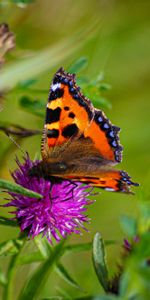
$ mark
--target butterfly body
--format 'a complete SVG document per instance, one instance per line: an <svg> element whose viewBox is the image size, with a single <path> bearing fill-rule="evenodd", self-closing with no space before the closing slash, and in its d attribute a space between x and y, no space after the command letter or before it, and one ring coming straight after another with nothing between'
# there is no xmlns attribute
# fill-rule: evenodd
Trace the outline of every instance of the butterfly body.
<svg viewBox="0 0 150 300"><path fill-rule="evenodd" d="M39 165L32 170L35 173L41 170L43 175L54 179L78 181L108 190L113 191L118 191L130 193L130 185L139 185L130 181L130 176L125 172L113 168L114 165L122 161L122 146L120 145L118 133L120 129L112 124L102 111L95 108L89 99L86 98L81 92L75 81L75 75L67 73L61 68L57 72L54 77L50 90L46 112L46 116L41 147L42 161Z"/></svg>

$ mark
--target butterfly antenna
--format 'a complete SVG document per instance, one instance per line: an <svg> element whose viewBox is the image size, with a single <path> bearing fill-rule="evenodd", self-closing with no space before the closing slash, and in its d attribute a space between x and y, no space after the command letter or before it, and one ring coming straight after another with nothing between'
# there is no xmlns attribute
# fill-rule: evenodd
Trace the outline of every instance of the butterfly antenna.
<svg viewBox="0 0 150 300"><path fill-rule="evenodd" d="M15 140L11 135L7 133L8 138L12 141L21 152L25 155L26 155L26 153L23 149Z"/></svg>

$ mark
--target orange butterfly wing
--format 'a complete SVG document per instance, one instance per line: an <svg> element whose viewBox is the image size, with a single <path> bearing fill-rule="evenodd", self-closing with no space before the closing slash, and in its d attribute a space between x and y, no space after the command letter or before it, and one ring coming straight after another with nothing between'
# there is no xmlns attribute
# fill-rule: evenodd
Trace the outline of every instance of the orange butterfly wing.
<svg viewBox="0 0 150 300"><path fill-rule="evenodd" d="M122 157L122 149L123 149L119 142L119 138L118 133L120 130L120 128L112 125L110 121L106 117L104 113L101 110L95 109L94 114L94 118L90 125L90 126L85 129L84 135L87 139L88 136L93 142L95 148L96 147L99 151L101 156L102 156L107 160L111 161L111 164L115 164L121 161Z"/></svg>
<svg viewBox="0 0 150 300"><path fill-rule="evenodd" d="M119 142L119 138L118 133L120 129L112 124L101 110L95 109L89 99L88 99L80 92L80 88L76 84L74 75L67 73L61 68L55 75L52 83L47 106L45 123L41 149L42 153L43 161L41 165L45 172L49 176L58 177L75 181L80 181L84 183L88 183L94 186L114 191L130 192L130 185L138 185L132 182L128 174L122 171L115 170L110 168L113 165L121 161L122 157L122 147Z"/></svg>
<svg viewBox="0 0 150 300"><path fill-rule="evenodd" d="M81 94L75 82L75 76L64 72L61 68L56 74L54 78L52 83L47 106L46 113L46 117L43 137L42 146L42 154L43 158L50 158L51 155L55 156L54 153L63 148L64 143L67 145L69 141L72 137L79 136L83 133L85 128L89 125L94 115L94 109L92 103Z"/></svg>
<svg viewBox="0 0 150 300"><path fill-rule="evenodd" d="M91 177L89 176L83 177L69 178L75 181L80 181L84 183L89 184L93 186L98 188L102 188L108 191L112 191L128 193L135 194L130 190L130 186L139 186L139 184L131 181L131 178L126 172L117 170L110 169L106 169L102 171L100 177Z"/></svg>

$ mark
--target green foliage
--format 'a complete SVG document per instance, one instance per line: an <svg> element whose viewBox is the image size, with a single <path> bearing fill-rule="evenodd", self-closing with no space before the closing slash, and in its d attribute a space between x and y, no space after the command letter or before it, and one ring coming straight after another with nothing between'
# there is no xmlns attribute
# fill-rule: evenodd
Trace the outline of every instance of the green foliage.
<svg viewBox="0 0 150 300"><path fill-rule="evenodd" d="M2 216L0 216L0 224L4 226L7 226L14 227L18 226L17 222L14 220L12 220Z"/></svg>
<svg viewBox="0 0 150 300"><path fill-rule="evenodd" d="M34 0L10 0L11 2L16 4L21 5L21 4L24 5L30 4L34 2Z"/></svg>
<svg viewBox="0 0 150 300"><path fill-rule="evenodd" d="M137 233L137 223L136 219L132 218L133 217L125 216L125 215L121 217L121 223L124 230L127 235L132 238L136 237Z"/></svg>
<svg viewBox="0 0 150 300"><path fill-rule="evenodd" d="M28 80L24 80L20 81L16 87L18 89L28 90L31 86L32 88L32 85L36 83L38 81L35 79L26 79Z"/></svg>
<svg viewBox="0 0 150 300"><path fill-rule="evenodd" d="M5 286L7 282L7 280L4 274L0 268L0 285Z"/></svg>
<svg viewBox="0 0 150 300"><path fill-rule="evenodd" d="M86 57L82 57L76 61L75 62L69 69L68 72L70 73L74 73L76 74L82 70L85 69L88 64L88 58Z"/></svg>
<svg viewBox="0 0 150 300"><path fill-rule="evenodd" d="M146 220L150 220L150 202L144 202L139 204L139 213L140 217L138 219L134 219L130 217L124 216L121 219L121 223L127 234L129 239L131 239L131 244L130 248L126 254L126 259L125 268L121 275L120 279L118 282L119 287L118 294L120 300L128 299L143 300L148 300L150 297L150 238L150 234L149 227L145 226L143 231L143 224ZM108 279L107 270L105 264L105 253L104 249L100 247L98 251L97 257L99 257L99 264L98 271L96 267L96 273L101 284L107 292L107 288L111 291L113 282L112 283L110 279L108 285L106 285L106 281L108 284ZM100 263L102 258L102 264Z"/></svg>
<svg viewBox="0 0 150 300"><path fill-rule="evenodd" d="M108 272L106 260L106 257L104 243L102 239L102 238L99 233L96 233L96 234L93 241L93 262L95 270L95 271L100 282L106 292L108 291L109 283L108 276Z"/></svg>
<svg viewBox="0 0 150 300"><path fill-rule="evenodd" d="M26 300L26 299L30 300L37 297L45 284L47 279L49 275L52 270L52 268L54 265L58 260L61 255L63 245L64 241L63 241L57 245L54 249L51 254L45 262L39 266L33 274L29 279L22 289L19 297L18 300ZM41 275L42 273L42 277Z"/></svg>
<svg viewBox="0 0 150 300"><path fill-rule="evenodd" d="M53 67L59 64L69 56L79 49L84 42L83 36L88 35L89 38L95 34L98 28L97 25L97 20L85 28L81 28L79 32L74 33L71 38L66 38L63 42L59 42L58 44L53 47L49 47L49 48L42 51L41 52L31 56L31 57L19 62L18 61L13 63L9 66L5 67L1 75L0 86L0 91L4 91L15 87L22 81L26 81L36 79L34 78ZM77 42L81 39L83 39L83 43Z"/></svg>
<svg viewBox="0 0 150 300"><path fill-rule="evenodd" d="M118 295L113 294L113 286L115 283L108 274L108 269L106 261L106 253L105 246L113 245L116 241L110 240L104 242L99 232L94 236L93 246L91 242L79 244L67 244L63 241L54 247L51 247L46 240L38 237L34 239L36 250L27 254L22 254L22 250L25 242L24 238L17 238L1 243L0 248L0 256L12 256L6 276L1 270L0 277L0 282L4 289L4 300L11 300L11 296L14 288L14 279L19 266L34 264L40 264L35 268L33 273L25 281L17 300L32 299L37 299L41 293L53 269L67 284L82 294L83 290L79 283L73 277L64 264L60 261L62 256L69 254L71 255L85 251L92 251L94 269L100 283L106 294L94 296L95 295L76 297L72 299L95 300L144 300L148 298L137 298L140 297L147 297L150 291L149 284L150 273L149 266L150 249L144 245L150 245L150 238L148 230L150 225L150 209L148 203L141 203L140 208L140 218L138 219L131 217L125 215L121 217L121 224L126 234L131 241L131 247L135 251L132 251L126 261L126 266L124 271L116 277L118 288ZM45 113L45 103L38 98L34 100L33 95L40 92L33 87L37 82L35 78L23 80L19 82L14 89L17 93L21 109L36 116L43 117ZM112 107L108 101L101 95L111 87L103 81L102 72L95 80L83 76L79 76L78 82L82 85L86 95L91 96L95 101L98 101L98 106L108 108ZM1 179L0 184L1 188L9 191L19 193L26 196L39 198L42 196L26 189L20 186ZM4 125L2 122L1 129L8 135L11 133L21 136L28 136L39 133L23 128L18 125ZM87 66L88 58L82 57L69 68L69 72L79 72ZM17 223L4 217L0 217L0 224L7 226L17 226ZM59 299L69 299L63 296ZM45 90L39 91L45 94ZM131 278L135 279L132 282Z"/></svg>
<svg viewBox="0 0 150 300"><path fill-rule="evenodd" d="M92 251L94 269L100 283L106 294L94 296L95 295L76 297L72 299L95 300L146 300L150 292L149 283L150 274L149 265L150 249L144 245L150 245L150 238L148 230L150 225L150 209L148 203L141 203L140 208L140 218L138 219L131 217L125 215L121 217L121 224L126 234L131 241L131 248L134 247L126 261L126 266L124 271L116 278L118 287L119 287L117 297L113 292L113 286L115 283L108 274L108 269L106 261L106 253L105 246L115 244L113 240L103 242L102 236L98 233L94 236L93 247L91 242L79 244L65 244L63 241L54 247L51 247L46 240L39 237L35 238L35 244L36 250L27 254L22 254L22 249L26 240L20 238L14 239L4 242L0 245L0 256L12 256L6 277L1 270L0 277L0 283L5 289L4 300L11 300L11 294L13 293L14 285L13 283L18 267L23 265L38 264L31 275L24 283L17 300L32 299L37 299L41 293L53 269L68 285L83 294L83 290L79 283L75 280L64 264L60 261L62 256L68 254L72 255L84 251ZM45 104L42 100L33 98L34 93L38 95L38 91L33 87L36 83L36 79L27 79L19 82L14 89L18 93L19 104L22 110L32 114L43 118L45 113ZM101 95L111 87L103 81L103 75L102 73L94 80L83 76L79 76L78 82L82 85L86 95L93 98L96 104L98 100L98 107L111 108L110 102ZM0 187L6 190L28 196L40 198L40 195L4 180L0 180ZM2 124L1 129L7 134L13 133L20 136L29 136L36 133L31 130L27 130L16 125L10 127ZM88 58L82 57L69 68L69 72L79 72L87 66ZM8 219L4 217L0 217L0 224L8 226L17 226L16 222ZM69 299L63 296L59 299ZM138 243L134 240L138 237ZM46 93L43 90L39 92Z"/></svg>
<svg viewBox="0 0 150 300"><path fill-rule="evenodd" d="M108 91L111 87L111 86L103 81L104 79L104 77L102 73L101 73L95 78L97 79L93 79L89 80L88 78L84 79L83 84L83 89L85 92L85 93L89 99L92 99L92 101L96 107L100 108L104 108L111 109L112 107L112 106L109 100L103 96L102 95L103 92ZM83 81L83 78L82 79Z"/></svg>
<svg viewBox="0 0 150 300"><path fill-rule="evenodd" d="M19 101L20 104L22 108L28 112L33 114L37 116L43 117L44 119L45 107L44 102L38 99L39 100L32 100L28 97L26 96L22 96Z"/></svg>
<svg viewBox="0 0 150 300"><path fill-rule="evenodd" d="M5 180L1 179L0 180L0 188L6 191L6 190L12 192L20 194L26 196L33 198L36 198L39 199L43 197L41 195L37 193L22 187L21 185L15 184Z"/></svg>
<svg viewBox="0 0 150 300"><path fill-rule="evenodd" d="M72 277L67 270L62 264L58 263L56 265L56 270L58 274L59 275L70 285L80 290L82 290L82 289L79 285Z"/></svg>
<svg viewBox="0 0 150 300"><path fill-rule="evenodd" d="M144 0L145 12L141 9L141 2L136 5L130 1L114 3L111 1L106 5L105 1L85 1L85 6L77 1L69 6L67 1L59 10L58 3L46 1L22 0L5 0L0 3L0 17L4 22L8 17L8 21L15 32L17 47L6 58L6 63L0 71L0 109L1 113L0 130L7 135L15 135L17 142L22 143L21 138L27 137L27 142L30 147L29 135L41 134L42 128L39 119L44 119L46 102L50 77L61 64L70 72L77 73L77 80L86 96L90 98L96 107L108 109L112 107L110 102L107 98L107 90L109 97L114 101L113 119L117 118L125 129L124 134L126 156L129 160L128 164L142 183L147 181L149 187L148 161L149 151L148 139L149 135L149 85L147 81L149 52L149 20L147 4ZM150 300L150 211L149 194L146 198L142 192L139 207L139 213L136 217L136 202L127 197L123 198L120 194L121 208L116 200L114 195L105 208L105 201L101 201L100 209L93 215L100 220L99 224L103 229L103 236L108 236L113 239L113 234L116 229L117 242L110 240L103 240L100 234L95 235L93 245L91 241L92 230L88 241L80 243L67 243L50 246L45 239L40 236L34 239L34 244L24 236L13 238L0 243L0 254L4 267L0 269L0 284L4 292L2 300L35 299L46 300L50 299L59 300L69 299L80 300ZM129 250L124 249L116 279L118 286L117 294L113 291L114 278L110 278L106 261L106 245L119 247L120 233L117 227L110 229L111 212L114 220L118 218L116 210L119 214L127 210L121 218L121 226L130 246ZM53 269L66 285L65 296L53 296L53 281L44 299L44 287ZM15 147L10 146L9 140L4 146L2 134L1 149L1 174L7 176L8 166L13 157ZM2 190L7 190L40 199L40 195L1 179L0 184ZM15 229L18 225L16 221L0 216L1 234L2 240L6 239L5 234L5 228L13 229L13 235L17 234ZM96 287L97 281L93 275L90 263L93 250L93 261L95 273L104 291ZM114 85L111 96L109 91L111 87L105 80L102 71L97 77L96 75L101 69L105 70L107 80ZM107 250L107 255L118 264L116 256L110 246ZM85 261L84 267L80 268L84 251L88 251ZM71 264L74 260L79 269L77 278L76 269L72 271ZM109 258L109 273L113 274L112 263ZM23 290L20 289L19 277L23 277ZM32 272L24 272L25 266L33 268ZM74 61L74 55L79 58L70 67L70 61ZM23 124L28 127L32 126L38 130L25 128ZM20 293L19 298L16 294L17 289ZM7 259L8 268L4 265ZM49 5L47 11L45 5ZM132 216L128 216L132 210ZM92 19L88 16L94 15ZM103 198L107 199L103 193ZM24 266L23 270L19 268ZM45 45L43 49L39 49Z"/></svg>
<svg viewBox="0 0 150 300"><path fill-rule="evenodd" d="M21 238L19 238L15 239L11 240L11 239L0 244L0 256L4 256L13 255L18 253L20 248L20 244L21 246L23 242Z"/></svg>

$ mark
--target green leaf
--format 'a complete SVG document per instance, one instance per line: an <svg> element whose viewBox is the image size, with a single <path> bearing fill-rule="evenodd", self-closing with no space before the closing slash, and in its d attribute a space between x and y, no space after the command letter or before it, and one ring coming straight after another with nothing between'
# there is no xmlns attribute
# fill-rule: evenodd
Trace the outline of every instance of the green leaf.
<svg viewBox="0 0 150 300"><path fill-rule="evenodd" d="M26 89L30 87L37 82L37 79L26 79L28 80L23 80L20 82L19 83L17 87L22 89Z"/></svg>
<svg viewBox="0 0 150 300"><path fill-rule="evenodd" d="M97 96L97 98L94 94L93 97L89 97L93 99L92 100L94 104L95 105L99 108L103 108L106 109L104 108L111 109L112 107L112 105L110 101L104 97L100 96Z"/></svg>
<svg viewBox="0 0 150 300"><path fill-rule="evenodd" d="M37 193L22 187L21 185L15 184L5 180L1 179L0 180L0 188L6 190L16 193L26 196L33 198L35 198L39 199L43 197L43 196Z"/></svg>
<svg viewBox="0 0 150 300"><path fill-rule="evenodd" d="M86 296L74 298L72 298L71 299L76 300L121 300L121 298L116 296L110 295L104 295L100 296L92 295L94 296L90 295L92 296ZM42 298L41 300L67 300L71 298L58 296L59 297L55 296L57 297Z"/></svg>
<svg viewBox="0 0 150 300"><path fill-rule="evenodd" d="M4 226L18 227L18 225L17 221L13 220L10 219L2 216L0 216L0 224Z"/></svg>
<svg viewBox="0 0 150 300"><path fill-rule="evenodd" d="M122 227L127 235L132 238L134 238L137 234L137 222L134 218L127 216L123 215L121 218L121 223Z"/></svg>
<svg viewBox="0 0 150 300"><path fill-rule="evenodd" d="M121 299L115 296L111 295L105 295L97 296L99 295L95 296L94 295L92 296L88 296L84 297L74 298L74 300L117 300L115 299L120 300L118 299L122 300Z"/></svg>
<svg viewBox="0 0 150 300"><path fill-rule="evenodd" d="M121 296L125 296L128 290L130 279L131 281L130 275L127 271L123 273L120 280L119 289L119 295Z"/></svg>
<svg viewBox="0 0 150 300"><path fill-rule="evenodd" d="M111 89L111 85L110 85L106 83L100 83L99 86L99 90L102 91L106 91Z"/></svg>
<svg viewBox="0 0 150 300"><path fill-rule="evenodd" d="M46 238L42 238L42 240L40 234L38 237L37 235L34 239L34 242L36 246L40 252L43 257L44 258L48 258L49 256L50 254L51 256L52 250L52 249L49 243Z"/></svg>
<svg viewBox="0 0 150 300"><path fill-rule="evenodd" d="M7 241L6 241L0 244L0 256L7 255L13 255L17 253L18 253L19 249L20 249L20 245L24 244L22 243L24 242L20 239L12 239Z"/></svg>
<svg viewBox="0 0 150 300"><path fill-rule="evenodd" d="M39 99L37 100L32 100L27 96L22 96L19 101L20 104L22 108L28 112L36 115L37 116L43 117L45 113L45 105L44 101L40 101Z"/></svg>
<svg viewBox="0 0 150 300"><path fill-rule="evenodd" d="M72 252L70 253L74 252L87 251L88 251L92 249L92 243L90 242L88 243L80 244L66 245L64 248L64 252Z"/></svg>
<svg viewBox="0 0 150 300"><path fill-rule="evenodd" d="M1 73L0 87L0 91L8 90L16 86L20 81L25 80L36 77L40 74L51 69L55 66L64 63L62 62L82 47L92 37L98 32L99 28L99 18L95 19L96 18L89 20L89 24L80 29L79 31L74 33L70 36L70 35L65 39L64 39L58 43L53 45L48 48L33 54L30 57L7 65ZM85 36L89 38L85 39Z"/></svg>
<svg viewBox="0 0 150 300"><path fill-rule="evenodd" d="M35 0L10 0L10 2L11 2L18 5L18 6L23 7L27 5L35 2Z"/></svg>
<svg viewBox="0 0 150 300"><path fill-rule="evenodd" d="M120 299L121 300L121 298L113 295L102 295L101 297L100 295L98 299L101 300L119 300Z"/></svg>
<svg viewBox="0 0 150 300"><path fill-rule="evenodd" d="M7 280L2 270L0 268L0 284L3 286L5 286L7 282Z"/></svg>
<svg viewBox="0 0 150 300"><path fill-rule="evenodd" d="M18 266L19 265L22 265L34 263L41 262L45 260L45 259L40 252L36 251L38 252L29 253L26 255L20 256L17 261Z"/></svg>
<svg viewBox="0 0 150 300"><path fill-rule="evenodd" d="M41 235L39 235L34 238L34 242L38 250L34 252L29 254L29 253L19 257L19 259L17 261L18 264L21 265L33 263L41 262L46 260L51 255L53 250L52 249L49 243L45 237L41 238Z"/></svg>
<svg viewBox="0 0 150 300"><path fill-rule="evenodd" d="M60 296L55 296L53 297L54 296L47 298L43 298L39 300L64 300L66 298L64 298ZM68 297L67 299L68 300Z"/></svg>
<svg viewBox="0 0 150 300"><path fill-rule="evenodd" d="M78 59L69 69L69 73L77 73L85 68L88 64L88 58L86 57L82 57Z"/></svg>
<svg viewBox="0 0 150 300"><path fill-rule="evenodd" d="M78 284L72 277L64 267L61 263L57 263L56 266L56 270L59 275L69 284L74 287L81 290L81 288Z"/></svg>
<svg viewBox="0 0 150 300"><path fill-rule="evenodd" d="M20 294L18 300L27 300L25 299L31 300L36 299L39 295L48 278L51 271L54 266L55 265L62 254L62 250L64 242L64 240L58 244L54 249L51 255L46 259L44 263L43 263L38 267L30 278L25 284L22 289Z"/></svg>
<svg viewBox="0 0 150 300"><path fill-rule="evenodd" d="M148 231L141 235L139 241L137 241L134 245L133 251L131 251L126 262L126 267L121 277L119 289L120 295L125 298L123 299L142 300L146 299L144 300L150 299L150 269L149 265L150 251L150 232Z"/></svg>
<svg viewBox="0 0 150 300"><path fill-rule="evenodd" d="M119 297L111 295L106 295L98 296L92 295L94 296L90 295L92 296L86 296L74 298L71 298L73 300L125 300L123 299L122 299ZM67 300L71 299L69 297L56 296L56 297L43 298L40 300Z"/></svg>
<svg viewBox="0 0 150 300"><path fill-rule="evenodd" d="M99 280L99 281L106 292L108 291L109 287L108 271L107 269L105 253L104 243L100 234L101 233L96 233L94 237L93 244L93 262L95 270L96 273Z"/></svg>
<svg viewBox="0 0 150 300"><path fill-rule="evenodd" d="M66 253L70 252L70 253L74 252L72 253L76 252L89 251L92 249L92 242L88 242L90 243L86 243L76 244L66 245L64 248L64 252ZM106 240L105 242L105 246L107 246L112 245L116 243L114 240Z"/></svg>
<svg viewBox="0 0 150 300"><path fill-rule="evenodd" d="M99 81L97 84L97 80L94 80L90 81L90 79L87 83L83 83L83 90L85 95L90 99L92 99L92 102L99 108L106 108L111 109L112 107L110 101L101 95L101 88L102 82L100 85ZM105 86L106 88L106 83Z"/></svg>
<svg viewBox="0 0 150 300"><path fill-rule="evenodd" d="M143 233L140 237L138 241L137 239L136 246L135 248L134 246L134 252L136 256L136 258L141 259L139 260L143 260L148 259L149 261L150 255L150 232L148 227L148 231Z"/></svg>
<svg viewBox="0 0 150 300"><path fill-rule="evenodd" d="M36 237L35 239L35 243L41 254L40 256L37 252L35 258L33 253L33 257L31 257L31 261L33 259L32 263L33 261L34 263L34 258L35 260L36 263L36 259L42 260L43 259L48 258L49 255L51 255L53 250L52 249L49 243L46 242L48 241L40 238L41 237ZM56 271L66 282L75 287L79 289L81 289L79 285L77 283L71 276L61 263L56 263L55 267ZM26 255L26 257L24 257L24 261L28 263L29 257L28 259ZM64 253L65 251L65 246L63 251Z"/></svg>
<svg viewBox="0 0 150 300"><path fill-rule="evenodd" d="M7 282L5 286L3 300L11 300L14 293L15 279L17 269L16 267L18 258L25 243L24 235L22 235L18 244L18 252L14 255L12 257L10 261L9 265L7 269Z"/></svg>

